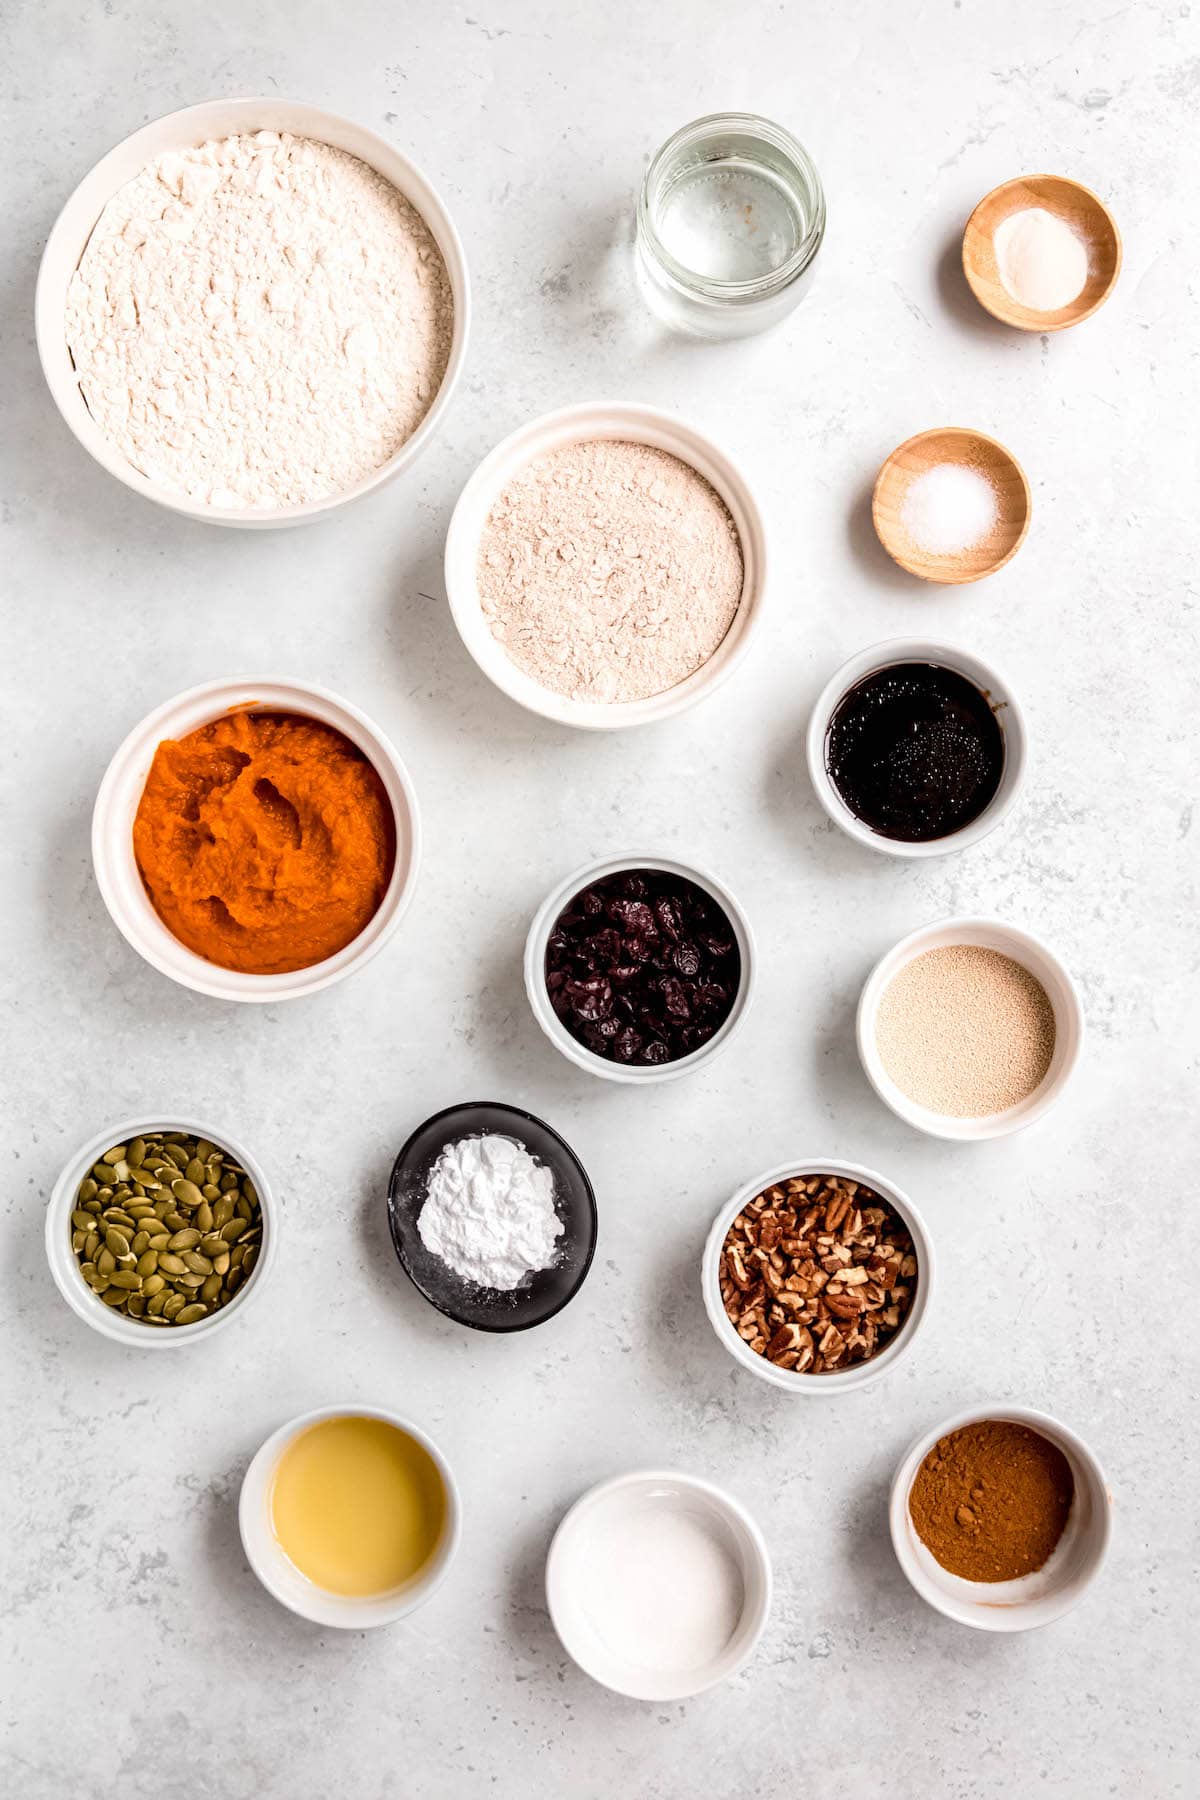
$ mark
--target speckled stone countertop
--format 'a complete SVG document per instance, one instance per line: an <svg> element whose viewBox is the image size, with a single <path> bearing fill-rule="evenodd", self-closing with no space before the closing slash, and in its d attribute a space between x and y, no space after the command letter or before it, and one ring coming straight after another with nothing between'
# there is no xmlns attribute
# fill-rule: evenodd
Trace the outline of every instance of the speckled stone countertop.
<svg viewBox="0 0 1200 1800"><path fill-rule="evenodd" d="M1197 14L1187 3L727 7L708 0L604 7L526 0L451 10L377 0L109 0L101 7L21 0L7 9L3 387L5 1108L3 1789L17 1800L228 1800L558 1795L670 1800L796 1789L810 1798L1191 1795L1200 1790L1196 1712L1197 1331L1191 1299L1197 1088L1196 390ZM388 134L432 175L463 230L478 313L465 381L437 443L403 481L310 533L230 534L177 519L124 491L80 451L54 412L35 361L31 308L38 254L59 205L96 158L148 118L207 97L262 92L314 100ZM312 676L364 706L397 741L421 795L427 855L413 910L373 971L305 1003L243 1010L188 995L139 961L110 924L90 873L89 810L116 742L161 699L208 676L275 671ZM674 407L727 444L758 484L773 538L774 616L748 664L709 705L643 734L576 736L524 714L484 682L458 643L441 590L440 547L454 497L485 450L535 411L608 394ZM178 1358L140 1358L87 1332L52 1289L41 1244L43 1202L67 1154L95 1129L143 1107L208 1114L248 1140L275 1175L286 1209L274 1293L237 1328ZM912 1193L936 1237L942 1287L920 1351L894 1378L835 1403L798 1403L741 1374L716 1342L699 1303L698 1256L709 1219L737 1184L787 1157L825 1154L875 1165ZM538 1033L522 993L519 956L529 916L566 869L625 845L689 851L727 878L754 918L764 970L757 1005L731 1050L695 1080L635 1093L575 1071ZM688 1705L638 1707L594 1686L564 1658L543 1607L543 1556L562 1510L593 1480L641 1464L676 1465L728 1484L757 1514L776 1558L777 1601L758 1655L735 1681ZM1026 1136L959 1148L918 1137L877 1104L857 1065L850 1027L864 973L894 938L945 911L995 910L1048 936L1080 980L1090 1029L1085 1067L1058 1111ZM993 1398L1040 1404L1074 1426L1101 1455L1116 1499L1116 1539L1103 1581L1071 1617L1027 1637L978 1637L930 1612L905 1585L885 1534L886 1484L909 1439L952 1409ZM408 1410L440 1441L462 1481L463 1551L438 1597L405 1625L370 1635L323 1634L280 1609L246 1569L236 1528L238 1482L257 1444L296 1411L357 1398ZM963 641L1006 667L1031 719L1035 768L1018 813L977 850L910 868L858 849L824 820L802 767L807 710L835 665L867 642L915 631ZM388 1244L382 1194L394 1151L426 1113L464 1098L510 1099L553 1121L592 1171L602 1216L597 1265L576 1303L536 1334L481 1339L437 1316L403 1280ZM830 227L813 292L776 335L723 348L665 337L642 309L630 276L632 198L648 154L688 117L741 105L781 119L810 146L829 191ZM971 206L999 180L1036 169L1076 175L1109 199L1125 235L1126 266L1111 303L1080 329L1044 340L995 327L963 288L956 247ZM937 593L894 570L873 541L867 498L881 458L911 432L944 422L980 426L1016 451L1034 487L1032 534L994 581Z"/></svg>

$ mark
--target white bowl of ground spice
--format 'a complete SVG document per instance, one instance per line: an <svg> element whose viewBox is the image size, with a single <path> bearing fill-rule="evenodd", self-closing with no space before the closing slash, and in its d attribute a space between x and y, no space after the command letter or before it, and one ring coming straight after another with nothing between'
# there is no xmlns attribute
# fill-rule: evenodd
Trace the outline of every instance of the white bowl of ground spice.
<svg viewBox="0 0 1200 1800"><path fill-rule="evenodd" d="M1031 933L994 918L962 917L939 921L910 934L883 957L866 980L859 1003L856 1028L859 1054L869 1081L885 1104L914 1127L936 1137L965 1141L988 1140L1021 1129L1042 1116L1060 1096L1081 1055L1084 1032L1082 1008L1072 979L1055 954Z"/></svg>
<svg viewBox="0 0 1200 1800"><path fill-rule="evenodd" d="M533 712L576 728L609 729L647 724L683 711L720 687L742 660L762 617L766 563L765 534L760 510L743 473L724 451L689 424L651 407L621 402L593 402L562 409L529 422L497 446L469 479L452 516L444 557L447 595L456 626L476 664L501 690Z"/></svg>
<svg viewBox="0 0 1200 1800"><path fill-rule="evenodd" d="M134 491L185 516L229 526L272 527L312 521L402 473L427 444L444 416L464 363L469 323L469 289L464 250L450 215L427 178L384 138L356 122L299 101L265 97L208 101L148 123L98 161L67 200L45 243L34 313L39 356L51 394L71 431L97 462Z"/></svg>
<svg viewBox="0 0 1200 1800"><path fill-rule="evenodd" d="M1011 1633L1051 1623L1075 1606L1100 1572L1110 1542L1112 1505L1101 1464L1077 1435L1051 1416L1029 1408L1001 1402L960 1412L919 1437L906 1452L892 1481L888 1523L899 1565L916 1592L935 1609L959 1623L985 1631Z"/></svg>

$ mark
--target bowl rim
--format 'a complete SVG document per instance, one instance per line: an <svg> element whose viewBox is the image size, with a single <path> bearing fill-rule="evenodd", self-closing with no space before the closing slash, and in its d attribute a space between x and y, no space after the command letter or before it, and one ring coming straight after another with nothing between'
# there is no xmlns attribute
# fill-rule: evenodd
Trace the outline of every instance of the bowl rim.
<svg viewBox="0 0 1200 1800"><path fill-rule="evenodd" d="M1110 1549L1113 1526L1111 1493L1099 1458L1075 1432L1050 1413L1007 1401L999 1400L962 1409L915 1436L897 1463L888 1493L888 1527L897 1561L914 1591L938 1612L957 1623L988 1632L1006 1634L1041 1628L1064 1616L1082 1600L1100 1574ZM1105 1503L1096 1509L1095 1542L1088 1571L1078 1581L1076 1590L1063 1599L1045 1595L1036 1602L1019 1602L990 1608L951 1596L938 1587L921 1566L910 1544L906 1525L909 1495L922 1461L940 1438L968 1425L992 1419L1028 1425L1073 1453L1094 1483ZM1030 1605L1037 1604L1043 1616L1021 1620L1020 1615Z"/></svg>
<svg viewBox="0 0 1200 1800"><path fill-rule="evenodd" d="M1124 252L1120 229L1110 208L1095 191L1074 177L1040 171L1010 178L989 189L972 210L963 229L960 254L964 277L974 297L989 315L1005 326L1040 335L1066 330L1092 317L1111 296L1121 272ZM998 199L1008 191L1037 182L1055 182L1074 189L1092 203L1112 234L1114 250L1114 265L1109 281L1089 306L1051 324L1054 314L1036 315L1032 309L1020 308L1017 302L1012 302L1014 312L999 313L976 284L968 246L983 228L975 223L978 216L989 203ZM1028 322L1016 316L1016 309L1030 314Z"/></svg>
<svg viewBox="0 0 1200 1800"><path fill-rule="evenodd" d="M927 1318L936 1284L936 1255L927 1225L908 1194L889 1178L868 1167L835 1157L791 1159L776 1165L742 1185L719 1209L709 1230L701 1257L700 1280L705 1311L719 1341L739 1366L773 1386L797 1396L828 1399L867 1387L888 1374L908 1355ZM816 1374L781 1369L751 1349L736 1335L724 1310L719 1287L719 1263L724 1241L732 1221L749 1201L780 1180L809 1175L829 1175L854 1180L874 1190L901 1216L911 1235L918 1259L917 1288L907 1318L891 1341L878 1355L840 1371Z"/></svg>
<svg viewBox="0 0 1200 1800"><path fill-rule="evenodd" d="M692 707L723 686L743 662L762 625L769 586L769 548L763 510L742 466L705 431L671 411L637 402L602 399L571 404L531 418L500 440L474 469L456 500L445 540L444 575L448 603L458 633L477 667L498 689L527 710L560 724L587 730L622 730L672 717ZM474 575L481 533L492 504L512 475L540 456L572 442L606 438L646 443L685 462L713 487L733 518L743 556L743 593L728 632L706 662L675 686L641 700L629 702L578 701L541 686L512 662L484 622Z"/></svg>
<svg viewBox="0 0 1200 1800"><path fill-rule="evenodd" d="M976 652L929 638L903 637L874 642L844 661L823 686L810 713L805 742L809 777L817 797L828 817L853 841L881 854L912 862L957 853L981 841L1006 820L1022 794L1028 778L1030 759L1028 722L1016 690L1002 668ZM858 819L841 798L826 767L825 744L833 714L845 693L869 675L906 661L931 663L963 676L989 700L991 690L1003 696L996 710L1004 742L1004 763L996 793L975 819L943 837L915 842L887 838Z"/></svg>
<svg viewBox="0 0 1200 1800"><path fill-rule="evenodd" d="M983 1142L1007 1136L1040 1120L1060 1100L1081 1060L1086 1034L1085 1015L1074 978L1050 945L1027 928L994 915L961 914L937 918L899 938L875 963L861 989L855 1020L855 1036L861 1067L878 1098L903 1121L929 1136L960 1143ZM1000 951L1028 968L1027 956L1039 957L1061 986L1064 1003L1062 1009L1036 969L1028 969L1042 983L1055 1013L1056 1034L1068 1039L1064 1059L1052 1082L1048 1074L1033 1093L1004 1112L972 1117L939 1114L914 1102L887 1075L875 1044L873 1028L882 996L893 977L925 948L944 947L929 941L946 933L956 934L948 942L972 943L977 933L998 935L1009 946ZM983 948L998 947L984 942Z"/></svg>
<svg viewBox="0 0 1200 1800"><path fill-rule="evenodd" d="M974 427L944 425L926 428L909 436L890 451L878 470L872 489L871 502L872 523L879 544L898 566L914 577L936 586L966 586L996 574L1013 559L1026 540L1032 523L1032 490L1026 471L1014 452L998 439ZM977 572L958 573L950 558L943 573L919 566L900 554L892 537L882 527L881 490L885 475L902 455L917 445L939 438L962 439L985 445L1005 460L1020 480L1024 503L1024 519L1019 533L1006 551Z"/></svg>
<svg viewBox="0 0 1200 1800"><path fill-rule="evenodd" d="M239 1534L248 1565L264 1589L289 1612L321 1627L360 1631L392 1624L418 1610L442 1585L459 1550L462 1533L462 1499L450 1462L433 1438L411 1419L392 1409L353 1402L320 1407L295 1416L280 1426L262 1442L249 1463L239 1489L238 1512ZM426 1568L394 1593L394 1607L383 1607L375 1619L358 1616L361 1607L380 1606L387 1596L345 1596L324 1589L296 1570L318 1598L313 1610L301 1608L277 1579L274 1566L275 1557L288 1561L286 1554L252 1516L256 1501L255 1486L261 1483L266 1498L274 1470L288 1444L307 1429L326 1420L343 1417L364 1417L383 1421L410 1437L424 1449L439 1472L445 1496L446 1518L441 1539Z"/></svg>
<svg viewBox="0 0 1200 1800"><path fill-rule="evenodd" d="M261 1289L277 1262L280 1210L270 1182L260 1162L235 1135L186 1115L167 1114L150 1109L149 1116L126 1117L86 1140L68 1158L56 1180L45 1209L44 1242L50 1273L58 1290L73 1312L87 1325L110 1340L136 1348L166 1350L197 1342L226 1327ZM258 1193L263 1229L263 1246L257 1266L236 1295L220 1311L194 1323L167 1331L146 1328L106 1307L87 1287L78 1270L67 1227L79 1183L104 1149L145 1132L181 1131L207 1140L232 1154L250 1176Z"/></svg>
<svg viewBox="0 0 1200 1800"><path fill-rule="evenodd" d="M701 863L669 855L612 855L587 863L554 885L533 916L526 938L523 962L525 989L535 1019L549 1041L576 1066L592 1074L631 1085L644 1085L680 1078L708 1064L725 1049L744 1022L753 999L757 981L757 947L748 915L727 886ZM621 872L644 868L661 871L693 881L723 908L737 937L742 973L734 1003L726 1020L706 1043L684 1057L656 1066L611 1063L576 1041L558 1019L549 1000L544 977L545 946L556 918L575 894L593 882Z"/></svg>
<svg viewBox="0 0 1200 1800"><path fill-rule="evenodd" d="M491 1101L471 1101L449 1105L430 1115L410 1133L394 1160L389 1176L385 1202L392 1248L403 1271L421 1297L437 1311L460 1326L490 1334L503 1335L537 1328L562 1312L578 1294L591 1268L598 1241L599 1218L594 1189L589 1175L578 1155L557 1129L533 1113L507 1102ZM579 1175L587 1199L590 1228L586 1253L572 1285L550 1309L536 1318L518 1322L485 1322L464 1318L448 1304L426 1290L416 1277L398 1236L393 1198L397 1175L417 1139L427 1130L445 1120L482 1110L509 1115L515 1119L538 1126L552 1138Z"/></svg>
<svg viewBox="0 0 1200 1800"><path fill-rule="evenodd" d="M688 1698L704 1693L740 1672L756 1651L770 1614L774 1592L774 1571L765 1538L755 1518L740 1500L713 1481L674 1469L652 1467L634 1469L599 1481L579 1495L565 1511L552 1536L545 1564L545 1593L550 1620L564 1650L580 1670L599 1685L626 1698L648 1703ZM744 1611L735 1636L745 1632L745 1640L728 1667L720 1666L700 1682L681 1684L675 1692L664 1696L649 1696L606 1680L576 1656L561 1628L561 1607L557 1604L562 1590L564 1546L570 1532L578 1527L580 1517L618 1491L667 1483L703 1496L725 1520L735 1520L745 1536L758 1578L759 1596L754 1608Z"/></svg>
<svg viewBox="0 0 1200 1800"><path fill-rule="evenodd" d="M273 528L316 522L348 502L364 497L405 471L430 441L448 410L465 366L471 319L470 279L462 239L441 195L418 165L370 126L312 103L283 96L237 95L206 100L160 115L118 141L86 171L59 209L40 257L34 300L35 337L43 375L57 409L74 437L101 467L133 492L177 514L202 522L234 527ZM84 252L102 212L129 176L107 185L110 173L136 152L148 162L165 150L160 141L165 132L198 145L209 137L256 129L286 132L328 143L367 163L413 205L433 237L446 268L454 312L450 349L441 384L425 416L392 457L348 490L320 499L279 508L205 507L156 483L129 464L91 417L80 390L63 329L65 287ZM85 232L75 223L75 213L83 213L85 199L90 219ZM107 186L107 193L93 211L90 190ZM333 138L358 141L353 151ZM70 264L65 279L60 274L60 260ZM219 116L223 124L205 123Z"/></svg>
<svg viewBox="0 0 1200 1800"><path fill-rule="evenodd" d="M196 685L160 703L125 735L110 760L98 788L92 814L91 849L96 882L110 917L129 945L152 967L181 986L217 999L239 1003L268 1003L300 998L320 991L362 968L390 942L411 905L420 870L422 839L420 813L413 781L394 744L372 718L351 702L319 684L291 675L221 677ZM169 721L194 709L200 713L182 735L227 714L243 710L293 712L329 725L353 742L375 769L388 794L398 846L408 837L409 851L406 866L398 855L383 900L361 932L337 953L303 969L268 975L232 970L208 961L182 943L154 913L157 928L131 916L117 880L126 852L132 857L132 821L116 818L130 766L145 752L147 774L157 745L172 736ZM177 950L178 967L156 943L160 930ZM129 836L129 846L118 844L118 831Z"/></svg>

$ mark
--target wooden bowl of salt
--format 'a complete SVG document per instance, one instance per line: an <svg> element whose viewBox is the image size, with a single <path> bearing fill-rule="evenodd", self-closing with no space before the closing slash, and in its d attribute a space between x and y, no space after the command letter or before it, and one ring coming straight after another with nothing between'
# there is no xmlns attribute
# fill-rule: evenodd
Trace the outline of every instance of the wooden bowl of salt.
<svg viewBox="0 0 1200 1800"><path fill-rule="evenodd" d="M881 544L901 567L922 579L941 584L966 584L998 571L1016 554L1028 531L1031 517L1031 495L1028 481L1017 459L999 442L979 432L954 426L926 431L908 439L892 452L881 468L873 491L872 518Z"/></svg>

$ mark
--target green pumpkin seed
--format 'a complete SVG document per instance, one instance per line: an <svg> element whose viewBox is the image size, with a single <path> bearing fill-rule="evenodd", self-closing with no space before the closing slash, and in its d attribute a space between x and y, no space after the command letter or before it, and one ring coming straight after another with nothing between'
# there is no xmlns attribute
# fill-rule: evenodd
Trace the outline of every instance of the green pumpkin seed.
<svg viewBox="0 0 1200 1800"><path fill-rule="evenodd" d="M202 1234L211 1234L214 1229L214 1216L212 1207L207 1197L197 1209L194 1218L194 1224Z"/></svg>
<svg viewBox="0 0 1200 1800"><path fill-rule="evenodd" d="M199 1291L200 1300L210 1305L216 1301L220 1295L222 1284L220 1276L214 1273L206 1278Z"/></svg>
<svg viewBox="0 0 1200 1800"><path fill-rule="evenodd" d="M145 1230L141 1230L136 1233L131 1242L131 1251L136 1257L140 1257L148 1250L149 1240L149 1234Z"/></svg>
<svg viewBox="0 0 1200 1800"><path fill-rule="evenodd" d="M146 1249L138 1258L136 1266L138 1275L143 1278L154 1275L157 1271L158 1265L158 1258L157 1253Z"/></svg>
<svg viewBox="0 0 1200 1800"><path fill-rule="evenodd" d="M156 1318L162 1313L169 1298L169 1293L164 1289L159 1289L147 1300L147 1315Z"/></svg>
<svg viewBox="0 0 1200 1800"><path fill-rule="evenodd" d="M99 1294L103 1294L109 1285L108 1277L94 1268L90 1269L85 1268L83 1271L85 1279L90 1287Z"/></svg>
<svg viewBox="0 0 1200 1800"><path fill-rule="evenodd" d="M182 1177L172 1183L172 1190L179 1205L191 1208L199 1207L205 1197L195 1182L186 1177Z"/></svg>
<svg viewBox="0 0 1200 1800"><path fill-rule="evenodd" d="M141 1285L141 1278L135 1270L118 1269L110 1276L110 1286L131 1291L139 1290Z"/></svg>
<svg viewBox="0 0 1200 1800"><path fill-rule="evenodd" d="M221 1188L223 1192L229 1192L236 1191L240 1185L238 1176L235 1172L229 1171L223 1175L220 1184Z"/></svg>
<svg viewBox="0 0 1200 1800"><path fill-rule="evenodd" d="M181 1257L164 1250L158 1253L158 1270L165 1274L173 1276L182 1274L186 1272L186 1266Z"/></svg>
<svg viewBox="0 0 1200 1800"><path fill-rule="evenodd" d="M175 1318L175 1323L179 1325L187 1325L206 1317L209 1309L202 1303L194 1302L182 1308Z"/></svg>
<svg viewBox="0 0 1200 1800"><path fill-rule="evenodd" d="M172 1293L165 1303L162 1309L162 1316L172 1321L187 1303L182 1293Z"/></svg>
<svg viewBox="0 0 1200 1800"><path fill-rule="evenodd" d="M148 1298L152 1298L163 1292L166 1286L165 1278L156 1272L150 1272L145 1275L142 1284L142 1291Z"/></svg>
<svg viewBox="0 0 1200 1800"><path fill-rule="evenodd" d="M116 1259L112 1252L105 1246L98 1251L96 1259L96 1265L99 1271L107 1276L111 1274L116 1268Z"/></svg>
<svg viewBox="0 0 1200 1800"><path fill-rule="evenodd" d="M140 1293L131 1293L127 1303L127 1311L130 1316L140 1318L144 1315L147 1304L145 1297Z"/></svg>
<svg viewBox="0 0 1200 1800"><path fill-rule="evenodd" d="M100 1296L103 1303L115 1308L123 1307L127 1304L128 1296L126 1291L118 1287L109 1286Z"/></svg>
<svg viewBox="0 0 1200 1800"><path fill-rule="evenodd" d="M101 1241L98 1233L93 1229L88 1233L84 1249L84 1257L88 1261L93 1263L100 1247Z"/></svg>
<svg viewBox="0 0 1200 1800"><path fill-rule="evenodd" d="M85 1201L94 1198L98 1191L98 1184L90 1175L81 1182L78 1194L78 1200Z"/></svg>
<svg viewBox="0 0 1200 1800"><path fill-rule="evenodd" d="M182 1258L190 1271L206 1276L212 1273L213 1267L211 1259L196 1250L189 1249L182 1252Z"/></svg>
<svg viewBox="0 0 1200 1800"><path fill-rule="evenodd" d="M248 1276L253 1270L257 1263L259 1254L259 1246L255 1244L248 1247L245 1257L241 1266L244 1274Z"/></svg>
<svg viewBox="0 0 1200 1800"><path fill-rule="evenodd" d="M114 1226L110 1226L105 1233L105 1241L106 1247L114 1257L118 1257L128 1255L130 1250L129 1240L121 1230Z"/></svg>
<svg viewBox="0 0 1200 1800"><path fill-rule="evenodd" d="M175 1232L169 1240L168 1248L173 1252L179 1252L193 1248L200 1242L201 1234L197 1229L189 1227Z"/></svg>
<svg viewBox="0 0 1200 1800"><path fill-rule="evenodd" d="M210 1161L216 1151L216 1147L208 1140L199 1137L195 1144L195 1154L198 1159L204 1162Z"/></svg>
<svg viewBox="0 0 1200 1800"><path fill-rule="evenodd" d="M150 1234L148 1248L160 1252L166 1249L170 1240L170 1235L164 1232Z"/></svg>
<svg viewBox="0 0 1200 1800"><path fill-rule="evenodd" d="M185 1168L190 1157L179 1141L168 1141L164 1145L164 1154L181 1170Z"/></svg>
<svg viewBox="0 0 1200 1800"><path fill-rule="evenodd" d="M248 1221L241 1217L233 1217L220 1228L219 1234L227 1244L234 1245L247 1229Z"/></svg>
<svg viewBox="0 0 1200 1800"><path fill-rule="evenodd" d="M143 1137L137 1137L130 1145L125 1158L131 1168L139 1167L144 1161L146 1153L146 1143Z"/></svg>
<svg viewBox="0 0 1200 1800"><path fill-rule="evenodd" d="M218 1230L234 1216L234 1199L228 1194L224 1194L214 1207L213 1216L214 1228Z"/></svg>
<svg viewBox="0 0 1200 1800"><path fill-rule="evenodd" d="M72 1248L74 1253L78 1255L82 1252L86 1243L88 1234L84 1229L75 1229L72 1234Z"/></svg>
<svg viewBox="0 0 1200 1800"><path fill-rule="evenodd" d="M92 1171L94 1178L103 1186L116 1184L117 1178L115 1168L106 1162L102 1161L95 1164Z"/></svg>
<svg viewBox="0 0 1200 1800"><path fill-rule="evenodd" d="M223 1277L229 1272L231 1265L231 1254L226 1248L213 1256L213 1267L216 1274Z"/></svg>
<svg viewBox="0 0 1200 1800"><path fill-rule="evenodd" d="M93 1228L95 1222L92 1214L82 1209L76 1209L71 1215L72 1223L75 1228L87 1231Z"/></svg>

